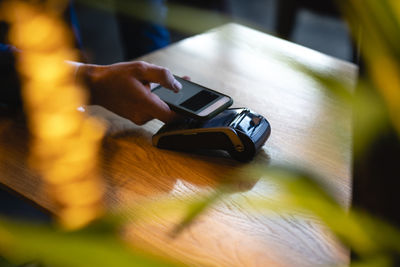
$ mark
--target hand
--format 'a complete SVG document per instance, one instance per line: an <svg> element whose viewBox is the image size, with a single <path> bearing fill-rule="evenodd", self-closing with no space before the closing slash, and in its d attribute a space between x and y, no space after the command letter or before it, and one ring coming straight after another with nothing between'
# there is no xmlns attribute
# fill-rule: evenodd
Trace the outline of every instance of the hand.
<svg viewBox="0 0 400 267"><path fill-rule="evenodd" d="M133 61L103 66L85 64L79 67L78 76L84 80L89 88L90 92L90 103L103 106L113 112L132 121L136 124L141 125L154 118L156 118L166 123L174 119L176 116L175 112L171 111L167 104L150 91L150 82L158 83L167 88L177 92L183 87L173 76L170 71L165 68L141 61Z"/></svg>

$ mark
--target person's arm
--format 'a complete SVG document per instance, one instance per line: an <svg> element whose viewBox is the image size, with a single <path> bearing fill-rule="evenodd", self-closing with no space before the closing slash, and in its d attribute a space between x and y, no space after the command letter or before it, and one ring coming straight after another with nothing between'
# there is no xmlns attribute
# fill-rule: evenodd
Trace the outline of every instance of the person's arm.
<svg viewBox="0 0 400 267"><path fill-rule="evenodd" d="M178 92L182 86L173 76L170 71L162 67L140 61L127 62L104 66L78 63L66 61L68 63L74 65L76 69L76 78L84 82L89 90L90 98L90 104L100 105L119 115L128 119L139 125L141 125L154 118L159 119L164 122L168 122L174 119L176 115L161 99L150 91L150 82L159 83L165 87ZM0 112L12 113L22 109L22 103L20 83L18 74L15 68L15 62L14 53L18 52L15 48L5 45L0 45L0 77L2 82L0 96Z"/></svg>
<svg viewBox="0 0 400 267"><path fill-rule="evenodd" d="M77 65L77 78L84 82L89 89L90 97L90 104L100 105L119 115L128 119L139 125L141 125L154 118L156 118L164 122L168 122L174 119L176 115L159 97L151 92L150 87L151 82L160 84L165 87L177 92L183 87L174 77L168 69L141 61L133 61L103 66L87 64L83 64Z"/></svg>

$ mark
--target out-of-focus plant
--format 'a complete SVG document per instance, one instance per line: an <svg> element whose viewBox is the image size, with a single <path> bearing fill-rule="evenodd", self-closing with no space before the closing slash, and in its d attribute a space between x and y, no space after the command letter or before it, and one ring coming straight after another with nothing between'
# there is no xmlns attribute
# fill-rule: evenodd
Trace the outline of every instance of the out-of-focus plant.
<svg viewBox="0 0 400 267"><path fill-rule="evenodd" d="M362 44L362 55L366 62L367 78L359 82L357 90L363 92L355 97L348 87L339 82L333 77L326 77L314 70L302 66L298 68L307 73L341 100L350 105L360 117L355 118L361 129L362 135L353 137L356 143L356 156L362 154L364 150L384 128L391 124L400 133L400 45L400 3L395 0L376 1L372 0L350 0L338 2L357 37L360 28L365 40ZM300 208L319 217L342 242L358 254L361 258L352 264L356 266L389 266L393 264L393 255L400 255L400 231L384 221L357 210L348 210L337 203L317 181L313 174L286 166L267 167L249 163L243 171L231 173L230 179L246 179L260 176L278 184L282 189L275 197L274 201L256 198L247 199L243 205L254 212L267 212L271 210L286 212ZM127 248L114 232L114 224L100 223L76 232L67 232L48 226L41 226L19 223L4 218L0 220L0 254L17 263L25 260L38 259L52 266L173 266L177 263L139 250ZM171 5L167 26L190 33L197 33L209 28L229 21L229 17L176 5ZM202 212L231 192L229 184L223 184L210 195L195 202L182 201L173 203L167 201L143 204L142 211L150 207L160 210L167 214L185 206L189 211L178 227L170 231L175 235L186 229ZM83 3L108 10L115 8L140 19L151 20L155 17L149 12L143 12L146 8L144 1L115 0L113 6L104 1L79 0ZM145 219L146 215L138 212L138 219ZM117 216L113 215L118 223L123 223ZM23 40L26 34L18 36ZM94 145L91 153L97 151Z"/></svg>
<svg viewBox="0 0 400 267"><path fill-rule="evenodd" d="M59 221L66 227L72 229L81 227L96 218L102 209L102 200L103 190L97 171L97 164L98 150L103 133L102 125L92 118L86 117L76 109L85 103L85 93L76 84L73 69L65 63L66 59L77 60L77 53L72 49L73 39L67 27L61 18L66 2L58 1L56 5L53 1L45 1L41 4L25 3L21 1L13 1L4 3L1 14L10 24L9 38L11 43L23 51L17 55L17 68L21 78L23 99L31 135L30 160L33 166L38 169L44 181L47 193L52 196L58 206Z"/></svg>
<svg viewBox="0 0 400 267"><path fill-rule="evenodd" d="M29 262L36 262L42 266L73 266L80 267L95 266L141 266L184 266L176 261L162 257L128 245L116 234L113 223L108 223L104 221L93 224L78 231L66 231L59 228L46 225L19 222L2 217L0 220L0 254L5 257L8 261L18 265Z"/></svg>
<svg viewBox="0 0 400 267"><path fill-rule="evenodd" d="M361 76L355 88L345 84L335 77L325 75L298 63L294 63L298 69L313 78L336 98L350 107L354 115L354 123L357 130L353 139L354 143L354 158L361 157L381 134L392 127L400 138L400 6L400 2L392 0L377 1L371 0L362 1L356 0L338 1L339 6L348 21L356 43L360 42L362 59L365 63L366 73ZM283 212L301 208L318 216L340 240L360 257L351 264L355 266L392 266L396 264L400 253L400 232L398 228L390 224L386 220L356 209L348 209L338 204L328 193L325 187L317 183L317 177L309 172L287 166L282 166L275 168L267 168L253 164L237 178L245 178L244 173L256 173L247 177L261 177L276 182L285 191L279 196L275 196L275 201L260 199L246 199L245 205L250 202L249 209L256 207L258 212L262 210L267 211L272 209L279 212ZM227 192L226 188L222 186L217 197L214 193L204 202L200 202L193 208L184 221L184 225L189 225L191 221L207 207L206 203L211 203L223 197ZM379 177L383 179L396 179L396 177ZM232 172L232 178L237 175Z"/></svg>
<svg viewBox="0 0 400 267"><path fill-rule="evenodd" d="M384 102L392 124L398 133L400 133L400 96L400 46L400 2L391 0L379 1L368 0L362 1L350 0L352 1L341 1L340 3L345 15L349 22L355 36L359 33L361 34L361 42L362 56L366 63L366 67L368 75L367 80L371 82L373 87L381 97Z"/></svg>
<svg viewBox="0 0 400 267"><path fill-rule="evenodd" d="M12 262L19 264L33 260L37 260L50 266L177 266L174 262L130 248L120 240L110 227L94 230L92 226L83 231L74 232L64 231L80 229L99 217L103 212L103 187L97 170L98 152L103 134L103 127L99 122L78 112L77 108L85 104L86 100L85 91L77 85L73 68L68 65L65 60L78 60L77 53L73 48L73 37L62 18L67 1L44 1L40 2L10 1L1 4L1 16L10 24L9 41L23 52L17 53L17 69L20 75L22 86L21 90L30 133L30 163L41 175L46 193L52 197L57 206L57 219L63 230L48 226L32 225L10 221L4 218L0 218L0 253Z"/></svg>

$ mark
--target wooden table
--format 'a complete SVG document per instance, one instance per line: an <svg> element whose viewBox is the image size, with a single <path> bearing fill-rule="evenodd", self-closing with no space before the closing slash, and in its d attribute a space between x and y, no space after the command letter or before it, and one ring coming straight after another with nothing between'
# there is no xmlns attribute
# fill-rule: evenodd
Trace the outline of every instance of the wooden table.
<svg viewBox="0 0 400 267"><path fill-rule="evenodd" d="M329 186L337 199L345 206L349 204L351 192L351 132L349 112L317 83L290 63L301 63L317 71L331 76L351 85L355 83L357 76L357 67L350 63L339 60L237 24L229 24L187 39L140 59L165 66L178 75L188 75L196 82L232 96L234 100L234 107L248 107L265 116L272 124L272 135L254 161L266 165L289 164L308 168L320 175L323 183ZM126 233L125 238L134 244L142 244L195 266L306 266L347 264L349 254L315 218L305 216L282 214L268 216L251 213L241 207L238 201L249 196L268 196L274 189L263 179L251 183L238 181L235 190L221 202L202 215L195 223L173 239L169 234L177 220L155 215L154 220L131 227ZM120 133L106 137L102 151L102 167L104 180L107 186L106 199L110 211L122 204L137 203L144 199L174 199L194 196L198 193L210 192L223 182L226 174L243 165L227 158L191 154L162 150L152 147L150 139L163 123L155 120L141 127L94 106L93 111L110 120L110 132ZM2 183L48 210L56 212L53 202L40 191L40 178L26 166L26 137L25 129L10 121L3 120L0 129L0 170ZM135 209L125 216L134 217Z"/></svg>

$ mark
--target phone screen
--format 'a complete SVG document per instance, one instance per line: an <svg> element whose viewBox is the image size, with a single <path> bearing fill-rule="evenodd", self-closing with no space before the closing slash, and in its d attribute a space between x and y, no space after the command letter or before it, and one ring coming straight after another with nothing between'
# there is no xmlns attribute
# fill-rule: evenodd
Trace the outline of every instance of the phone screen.
<svg viewBox="0 0 400 267"><path fill-rule="evenodd" d="M182 84L182 89L177 93L174 92L161 86L154 89L152 92L157 95L163 100L168 103L173 105L182 107L193 112L198 113L200 112L217 101L223 96L208 90L201 86L190 82L185 80L178 77L174 77Z"/></svg>

